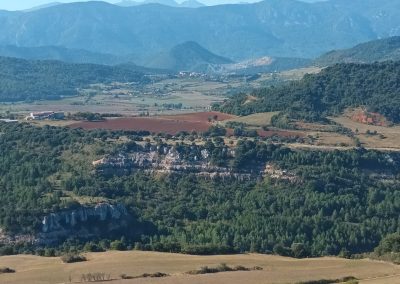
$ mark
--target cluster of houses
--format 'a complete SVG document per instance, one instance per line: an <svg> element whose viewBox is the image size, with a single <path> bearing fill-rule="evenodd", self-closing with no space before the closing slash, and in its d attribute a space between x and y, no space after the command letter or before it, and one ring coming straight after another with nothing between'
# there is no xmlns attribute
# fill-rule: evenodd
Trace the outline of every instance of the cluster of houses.
<svg viewBox="0 0 400 284"><path fill-rule="evenodd" d="M64 119L65 115L64 112L45 111L43 112L35 112L29 113L31 114L24 119L29 120L42 120L49 119L60 120Z"/></svg>

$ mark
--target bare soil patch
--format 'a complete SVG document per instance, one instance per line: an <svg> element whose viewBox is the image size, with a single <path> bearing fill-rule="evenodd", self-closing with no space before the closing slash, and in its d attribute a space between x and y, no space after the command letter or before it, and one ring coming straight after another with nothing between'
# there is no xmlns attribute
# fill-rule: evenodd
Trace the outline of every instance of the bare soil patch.
<svg viewBox="0 0 400 284"><path fill-rule="evenodd" d="M221 121L232 118L232 115L216 112L201 112L197 113L194 113L178 115L174 115L150 117L131 117L112 119L99 122L78 122L69 126L74 128L93 129L126 130L139 131L147 131L157 133L175 134L182 131L190 132L194 131L199 132L206 132L212 124L212 119L216 118L217 121Z"/></svg>

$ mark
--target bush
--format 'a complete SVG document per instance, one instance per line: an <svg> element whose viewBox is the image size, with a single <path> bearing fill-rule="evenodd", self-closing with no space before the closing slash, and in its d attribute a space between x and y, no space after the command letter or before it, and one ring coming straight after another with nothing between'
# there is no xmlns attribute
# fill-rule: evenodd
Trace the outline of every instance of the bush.
<svg viewBox="0 0 400 284"><path fill-rule="evenodd" d="M82 256L83 255L71 254L67 254L62 256L61 255L61 260L65 263L71 263L82 262L87 261L86 257Z"/></svg>
<svg viewBox="0 0 400 284"><path fill-rule="evenodd" d="M357 278L356 278L352 276L348 276L338 279L328 279L314 280L301 282L297 282L297 284L325 284L342 283L356 284L358 283Z"/></svg>
<svg viewBox="0 0 400 284"><path fill-rule="evenodd" d="M133 279L134 277L124 274L122 274L120 275L121 279L125 279L123 280L128 279Z"/></svg>
<svg viewBox="0 0 400 284"><path fill-rule="evenodd" d="M160 272L155 272L157 273L145 273L138 277L149 278L157 278L170 276L168 274Z"/></svg>
<svg viewBox="0 0 400 284"><path fill-rule="evenodd" d="M116 250L121 251L126 250L126 246L123 242L119 240L116 240L110 243L110 249L112 250Z"/></svg>
<svg viewBox="0 0 400 284"><path fill-rule="evenodd" d="M224 263L222 263L216 267L212 267L204 266L197 270L192 270L187 272L186 274L192 275L205 274L215 273L224 272L243 271L260 270L264 269L262 267L256 266L252 268L248 268L240 265L238 265L234 267L233 268Z"/></svg>
<svg viewBox="0 0 400 284"><path fill-rule="evenodd" d="M394 233L396 234L391 234L382 239L378 247L375 248L375 252L379 255L381 255L389 253L399 253L400 251L400 234L398 233Z"/></svg>
<svg viewBox="0 0 400 284"><path fill-rule="evenodd" d="M0 274L9 273L14 273L17 272L13 269L6 267L0 267Z"/></svg>
<svg viewBox="0 0 400 284"><path fill-rule="evenodd" d="M83 250L87 252L104 252L105 250L100 246L94 243L90 242L89 242L84 245Z"/></svg>

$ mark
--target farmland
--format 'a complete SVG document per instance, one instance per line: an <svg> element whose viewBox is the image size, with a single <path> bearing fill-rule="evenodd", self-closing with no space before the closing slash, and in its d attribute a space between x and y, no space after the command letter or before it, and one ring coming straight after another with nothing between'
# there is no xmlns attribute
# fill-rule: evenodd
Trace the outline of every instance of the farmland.
<svg viewBox="0 0 400 284"><path fill-rule="evenodd" d="M214 82L201 79L181 79L177 78L158 81L144 86L116 83L106 85L102 84L92 85L85 89L80 90L80 95L59 100L41 100L29 102L4 103L0 105L0 112L25 113L33 111L42 111L49 110L69 112L83 112L85 111L103 113L117 113L125 115L136 115L144 111L154 114L171 114L183 112L204 111L213 103L223 100L228 84L223 82Z"/></svg>
<svg viewBox="0 0 400 284"><path fill-rule="evenodd" d="M266 113L258 113L246 116L239 117L235 117L227 120L224 122L235 122L244 123L251 126L259 126L257 127L267 126L271 124L271 118L279 112L268 112Z"/></svg>
<svg viewBox="0 0 400 284"><path fill-rule="evenodd" d="M160 283L164 284L180 283L184 284L189 283L234 283L293 283L300 281L326 279L335 279L348 276L357 277L363 283L381 284L386 283L399 283L400 267L389 263L367 260L350 260L328 257L302 260L284 257L256 254L205 256L195 256L174 254L134 251L124 252L111 251L103 253L91 253L87 254L88 261L74 264L63 264L59 258L30 256L25 255L0 257L0 266L7 266L15 269L17 273L0 275L1 283L16 284L28 283L32 284L59 283L69 283L69 276L74 283L79 282L82 274L100 272L108 274L115 280L105 283L124 283L128 284L145 283ZM264 270L256 271L228 272L223 273L199 275L186 275L185 272L205 266L214 267L224 262L229 265L242 265L248 267L259 266ZM121 280L121 275L136 276L145 273L154 273L161 272L171 275L163 278Z"/></svg>
<svg viewBox="0 0 400 284"><path fill-rule="evenodd" d="M213 103L220 102L234 94L251 90L260 87L301 78L305 73L317 73L320 69L310 68L289 71L280 73L267 73L254 80L249 80L245 77L237 77L223 76L214 78L202 77L188 77L162 76L150 79L150 83L142 84L121 83L117 82L106 84L93 84L79 90L79 95L71 97L66 97L59 100L38 100L7 103L0 103L0 113L27 114L25 113L51 110L56 111L63 111L67 113L81 112L116 113L128 116L137 115L143 112L148 112L154 115L160 115L203 111L207 111Z"/></svg>
<svg viewBox="0 0 400 284"><path fill-rule="evenodd" d="M160 133L175 134L182 131L191 132L195 131L198 132L204 132L208 130L211 125L213 125L212 120L215 122L233 118L233 116L221 113L213 112L203 112L201 113L197 113L177 115L150 117L130 117L110 119L102 122L81 122L72 124L69 126L74 128L95 129L100 129L98 128L114 130L128 130L139 131L143 130L156 133Z"/></svg>

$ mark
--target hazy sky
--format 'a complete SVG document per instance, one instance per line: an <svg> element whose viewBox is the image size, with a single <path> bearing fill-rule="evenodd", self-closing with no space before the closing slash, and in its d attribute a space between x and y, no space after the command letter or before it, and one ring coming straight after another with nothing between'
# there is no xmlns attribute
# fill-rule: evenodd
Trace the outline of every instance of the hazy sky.
<svg viewBox="0 0 400 284"><path fill-rule="evenodd" d="M61 1L55 0L0 0L0 9L11 10L19 10L26 9L51 2L82 2L82 0L59 0ZM257 2L261 0L201 0L199 1L205 4L212 5L228 3L249 2ZM120 2L120 0L108 0L107 2L113 3ZM184 2L181 0L179 1L176 2Z"/></svg>

